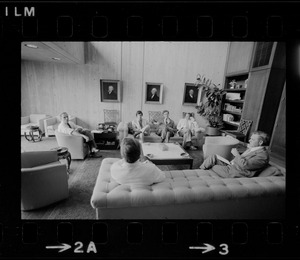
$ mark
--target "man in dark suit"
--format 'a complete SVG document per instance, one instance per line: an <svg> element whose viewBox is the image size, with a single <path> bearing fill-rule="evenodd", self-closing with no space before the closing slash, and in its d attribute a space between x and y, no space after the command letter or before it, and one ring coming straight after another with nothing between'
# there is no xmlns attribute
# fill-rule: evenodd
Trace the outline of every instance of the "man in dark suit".
<svg viewBox="0 0 300 260"><path fill-rule="evenodd" d="M171 136L172 137L173 137L177 131L177 129L175 124L173 120L169 118L169 112L168 110L164 110L163 112L164 120L159 125L159 127L156 133L157 135L161 136L161 142L165 142L168 143Z"/></svg>
<svg viewBox="0 0 300 260"><path fill-rule="evenodd" d="M191 89L187 92L189 93L186 93L185 100L186 103L196 103L197 101L197 96L195 94L193 89Z"/></svg>
<svg viewBox="0 0 300 260"><path fill-rule="evenodd" d="M156 88L152 88L151 91L151 95L149 101L159 101L159 96L157 94L157 89Z"/></svg>
<svg viewBox="0 0 300 260"><path fill-rule="evenodd" d="M225 178L248 177L253 177L260 173L264 168L268 166L269 160L269 155L266 147L269 142L269 136L264 132L260 131L256 131L252 134L247 146L248 148L243 154L239 154L236 148L231 149L231 153L236 157L230 162L220 156L212 155L205 159L203 163L200 167L200 169L211 169L221 177Z"/></svg>
<svg viewBox="0 0 300 260"><path fill-rule="evenodd" d="M106 99L115 100L117 100L117 93L115 91L113 86L111 84L108 88L108 91L106 95Z"/></svg>

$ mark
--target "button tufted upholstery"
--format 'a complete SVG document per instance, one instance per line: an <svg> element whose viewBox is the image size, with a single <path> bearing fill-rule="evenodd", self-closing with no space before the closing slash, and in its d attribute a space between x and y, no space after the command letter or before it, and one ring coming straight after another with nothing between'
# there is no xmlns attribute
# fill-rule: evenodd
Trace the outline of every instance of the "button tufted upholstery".
<svg viewBox="0 0 300 260"><path fill-rule="evenodd" d="M120 185L110 178L110 165L117 160L116 158L105 158L102 163L91 200L92 207L96 209L97 214L97 218L111 218L115 219L130 218L139 218L143 219L152 218L171 218L175 219L184 218L208 218L212 219L219 218L223 219L244 218L280 218L284 216L285 186L285 177L279 176L247 178L231 178L225 179L221 178L211 170L200 170L202 169L165 171L167 177L163 182L155 184L151 186L139 185Z"/></svg>

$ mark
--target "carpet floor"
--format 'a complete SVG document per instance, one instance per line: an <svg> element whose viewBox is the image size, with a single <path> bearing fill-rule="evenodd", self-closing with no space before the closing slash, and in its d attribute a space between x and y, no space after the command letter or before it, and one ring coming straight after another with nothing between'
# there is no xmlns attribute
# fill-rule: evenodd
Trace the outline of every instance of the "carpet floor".
<svg viewBox="0 0 300 260"><path fill-rule="evenodd" d="M103 150L99 153L104 157L100 158L91 158L89 157L84 160L72 160L70 169L70 173L68 182L69 186L69 195L68 199L56 203L43 208L30 211L22 211L21 214L22 219L96 219L95 211L90 204L90 200L101 163L104 158L120 158L120 150ZM37 151L50 150L50 149L58 146L55 137L44 138L41 142L32 143L27 141L24 137L21 137L21 151ZM199 168L203 160L203 155L202 150L191 151L187 151L194 159L193 168ZM163 165L158 167L162 170L176 170L187 169L189 165Z"/></svg>

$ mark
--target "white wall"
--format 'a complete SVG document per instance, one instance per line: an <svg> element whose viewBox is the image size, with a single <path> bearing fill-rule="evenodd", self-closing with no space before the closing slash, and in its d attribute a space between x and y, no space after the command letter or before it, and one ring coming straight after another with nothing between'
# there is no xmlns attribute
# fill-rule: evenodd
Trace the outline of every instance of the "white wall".
<svg viewBox="0 0 300 260"><path fill-rule="evenodd" d="M194 83L198 72L212 79L215 84L222 84L224 79L225 67L229 43L225 42L88 42L86 48L86 63L81 65L62 64L28 61L22 61L21 100L21 114L26 115L33 113L46 113L52 115L56 115L63 111L67 112L78 117L81 124L91 129L104 120L103 109L116 109L120 110L122 120L127 121L134 119L136 111L141 109L144 113L144 117L148 119L148 111L160 111L166 109L170 110L170 115L177 123L183 112L196 112L194 106L182 106L184 86L185 83ZM123 94L121 103L114 103L100 102L100 79L114 79L122 81ZM145 104L145 82L155 82L164 84L164 91L163 104ZM205 122L197 114L196 119L202 126Z"/></svg>

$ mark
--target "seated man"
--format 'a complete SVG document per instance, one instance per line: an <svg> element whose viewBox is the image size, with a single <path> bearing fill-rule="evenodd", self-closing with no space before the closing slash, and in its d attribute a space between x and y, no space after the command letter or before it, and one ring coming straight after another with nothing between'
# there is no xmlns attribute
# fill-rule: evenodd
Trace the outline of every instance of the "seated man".
<svg viewBox="0 0 300 260"><path fill-rule="evenodd" d="M132 121L132 125L134 133L134 137L136 137L140 138L141 142L144 142L144 136L148 136L149 134L150 126L147 121L148 120L143 119L143 114L140 110L136 112L136 119Z"/></svg>
<svg viewBox="0 0 300 260"><path fill-rule="evenodd" d="M201 127L200 128L196 120L192 117L190 117L191 123L191 130L192 136L195 135L199 141L201 138L201 133L205 132L205 128Z"/></svg>
<svg viewBox="0 0 300 260"><path fill-rule="evenodd" d="M177 131L175 124L173 120L169 118L169 112L168 110L164 110L163 113L164 118L163 123L160 123L158 127L159 127L156 133L157 135L161 136L161 142L165 142L168 143L171 136L172 138Z"/></svg>
<svg viewBox="0 0 300 260"><path fill-rule="evenodd" d="M96 147L97 147L92 133L88 129L84 129L80 126L74 124L73 122L69 121L69 117L67 113L65 112L64 112L60 114L61 122L58 126L58 132L59 132L71 135L82 136L89 146L91 155L93 155L99 151Z"/></svg>
<svg viewBox="0 0 300 260"><path fill-rule="evenodd" d="M190 119L190 114L188 113L186 113L184 118L180 119L180 120L177 126L179 136L183 137L183 141L182 146L184 149L187 148L186 144L190 144L190 147L188 147L192 150L198 150L191 144L192 138L192 122Z"/></svg>
<svg viewBox="0 0 300 260"><path fill-rule="evenodd" d="M111 169L111 178L115 180L118 184L138 184L151 185L155 183L163 181L165 178L165 174L155 165L151 162L147 160L143 162L140 161L141 149L141 145L136 139L130 138L123 138L121 145L120 152L123 159L120 160L112 164Z"/></svg>
<svg viewBox="0 0 300 260"><path fill-rule="evenodd" d="M220 156L216 155L212 155L205 159L199 169L211 169L215 172L221 177L227 178L242 177L253 177L267 166L269 162L269 155L266 147L269 141L269 135L261 131L256 131L252 134L247 146L248 148L244 153L240 155L236 148L231 149L231 153L236 157L230 162Z"/></svg>

